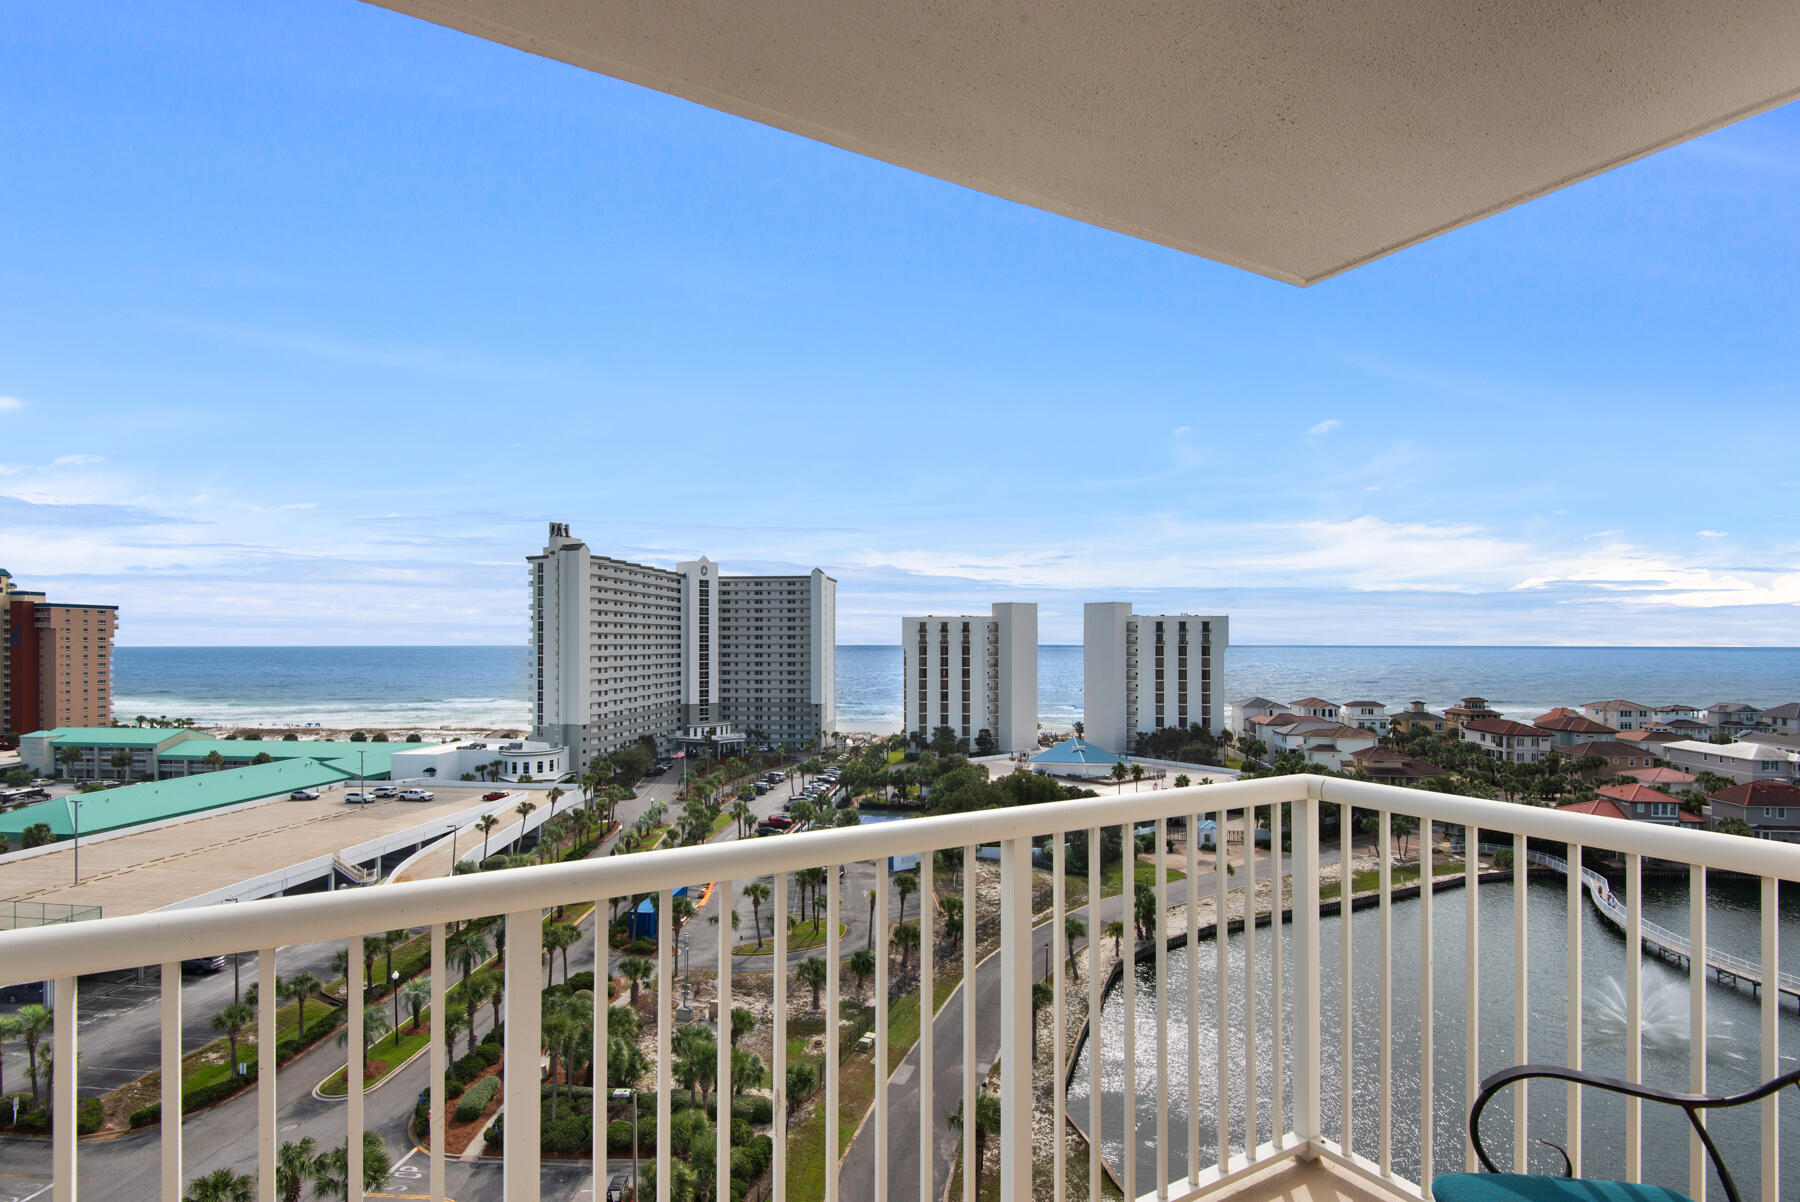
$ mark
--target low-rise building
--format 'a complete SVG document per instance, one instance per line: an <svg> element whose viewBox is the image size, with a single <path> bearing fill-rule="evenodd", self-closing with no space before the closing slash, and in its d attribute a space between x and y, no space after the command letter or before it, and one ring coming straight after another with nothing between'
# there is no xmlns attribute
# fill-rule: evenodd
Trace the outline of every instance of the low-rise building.
<svg viewBox="0 0 1800 1202"><path fill-rule="evenodd" d="M1316 718L1335 722L1340 720L1340 705L1321 698L1309 696L1289 703L1287 711L1303 717Z"/></svg>
<svg viewBox="0 0 1800 1202"><path fill-rule="evenodd" d="M179 778L291 759L312 759L363 779L382 779L389 775L391 757L404 750L425 751L437 745L365 741L218 739L192 728L66 727L27 734L19 740L22 763L39 776L57 776L78 781L152 781Z"/></svg>
<svg viewBox="0 0 1800 1202"><path fill-rule="evenodd" d="M1388 747L1375 746L1352 752L1349 770L1381 783L1402 783L1446 777L1452 774L1427 761Z"/></svg>
<svg viewBox="0 0 1800 1202"><path fill-rule="evenodd" d="M1709 795L1711 825L1715 831L1724 820L1734 819L1745 822L1758 837L1788 842L1800 842L1800 787L1781 781L1760 780L1737 784Z"/></svg>
<svg viewBox="0 0 1800 1202"><path fill-rule="evenodd" d="M1242 740L1261 737L1259 729L1253 725L1252 720L1286 712L1286 707L1281 703L1259 696L1233 702L1231 709L1232 727L1238 739Z"/></svg>
<svg viewBox="0 0 1800 1202"><path fill-rule="evenodd" d="M1378 740L1373 732L1326 719L1286 714L1258 720L1264 733L1261 737L1268 747L1271 760L1285 751L1298 753L1309 763L1336 770L1347 770L1353 762L1352 757L1356 751L1375 746Z"/></svg>
<svg viewBox="0 0 1800 1202"><path fill-rule="evenodd" d="M1667 734L1673 737L1704 740L1710 736L1712 730L1705 722L1693 718L1683 717L1664 718L1657 717L1641 729L1649 732Z"/></svg>
<svg viewBox="0 0 1800 1202"><path fill-rule="evenodd" d="M1502 716L1488 704L1485 698L1470 696L1462 698L1460 705L1447 708L1444 715L1447 722L1451 727L1459 728L1468 722L1486 719L1496 719Z"/></svg>
<svg viewBox="0 0 1800 1202"><path fill-rule="evenodd" d="M1696 787L1698 778L1690 773L1672 767L1653 767L1627 770L1624 774L1642 783L1666 792L1675 793Z"/></svg>
<svg viewBox="0 0 1800 1202"><path fill-rule="evenodd" d="M389 759L388 770L393 780L457 781L466 775L476 779L489 778L508 781L559 781L570 771L568 749L541 740L469 740L438 745L399 744Z"/></svg>
<svg viewBox="0 0 1800 1202"><path fill-rule="evenodd" d="M1725 744L1683 740L1662 745L1660 752L1671 766L1696 774L1702 771L1710 771L1742 783L1761 780L1794 781L1800 778L1800 754L1791 749L1741 740Z"/></svg>
<svg viewBox="0 0 1800 1202"><path fill-rule="evenodd" d="M1677 703L1671 703L1653 707L1653 722L1669 722L1679 720L1702 721L1704 712L1698 707Z"/></svg>
<svg viewBox="0 0 1800 1202"><path fill-rule="evenodd" d="M1786 735L1800 734L1800 702L1791 702L1762 711L1761 724L1772 733Z"/></svg>
<svg viewBox="0 0 1800 1202"><path fill-rule="evenodd" d="M1665 825L1677 826L1685 824L1698 827L1705 825L1705 819L1698 815L1684 812L1677 797L1639 782L1629 785L1609 786L1597 790L1599 797L1616 802L1630 819Z"/></svg>
<svg viewBox="0 0 1800 1202"><path fill-rule="evenodd" d="M1582 711L1588 718L1608 726L1615 732L1640 729L1654 718L1653 708L1645 704L1621 699L1613 699L1588 703L1582 706Z"/></svg>
<svg viewBox="0 0 1800 1202"><path fill-rule="evenodd" d="M1372 731L1379 736L1387 733L1389 726L1386 703L1367 700L1348 701L1341 707L1340 720L1346 724Z"/></svg>
<svg viewBox="0 0 1800 1202"><path fill-rule="evenodd" d="M1605 725L1567 707L1557 707L1533 720L1533 725L1550 737L1552 745L1562 749L1578 742L1611 737L1618 733L1614 728Z"/></svg>
<svg viewBox="0 0 1800 1202"><path fill-rule="evenodd" d="M1562 752L1566 761L1576 761L1596 755L1605 761L1605 765L1595 773L1601 777L1623 775L1634 769L1657 767L1659 751L1655 745L1646 741L1625 741L1618 739L1601 739L1574 744Z"/></svg>
<svg viewBox="0 0 1800 1202"><path fill-rule="evenodd" d="M1389 716L1390 731L1409 733L1415 730L1424 730L1433 734L1442 734L1449 726L1448 720L1443 716L1427 710L1424 700L1412 700L1406 709Z"/></svg>
<svg viewBox="0 0 1800 1202"><path fill-rule="evenodd" d="M1757 707L1745 703L1731 702L1718 702L1706 708L1705 720L1712 731L1733 734L1753 731L1760 723L1762 711Z"/></svg>
<svg viewBox="0 0 1800 1202"><path fill-rule="evenodd" d="M1505 762L1532 763L1540 760L1551 751L1551 737L1535 727L1496 716L1472 718L1459 724L1461 741L1473 744L1495 758Z"/></svg>

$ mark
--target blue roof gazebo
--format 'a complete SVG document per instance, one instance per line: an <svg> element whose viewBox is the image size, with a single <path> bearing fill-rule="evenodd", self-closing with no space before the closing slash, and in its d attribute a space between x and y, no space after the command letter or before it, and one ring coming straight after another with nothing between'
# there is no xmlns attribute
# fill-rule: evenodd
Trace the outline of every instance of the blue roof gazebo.
<svg viewBox="0 0 1800 1202"><path fill-rule="evenodd" d="M1031 756L1028 762L1033 768L1060 775L1089 776L1110 774L1114 763L1126 761L1124 756L1097 747L1078 737L1071 737Z"/></svg>

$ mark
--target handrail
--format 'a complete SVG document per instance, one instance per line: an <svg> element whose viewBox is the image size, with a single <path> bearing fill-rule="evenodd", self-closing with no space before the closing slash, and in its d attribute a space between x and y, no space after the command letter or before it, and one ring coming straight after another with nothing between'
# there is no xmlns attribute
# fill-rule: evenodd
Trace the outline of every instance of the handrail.
<svg viewBox="0 0 1800 1202"><path fill-rule="evenodd" d="M1305 773L1134 795L1092 798L821 831L771 840L735 841L502 872L396 884L377 892L264 899L223 909L137 915L73 927L0 932L0 958L33 962L35 976L70 976L138 964L145 959L256 950L268 946L349 937L376 930L557 906L573 898L601 898L657 892L673 881L746 879L814 867L1206 812L1308 800L1402 813L1437 822L1495 829L1781 879L1800 880L1800 847L1707 832L1693 832Z"/></svg>

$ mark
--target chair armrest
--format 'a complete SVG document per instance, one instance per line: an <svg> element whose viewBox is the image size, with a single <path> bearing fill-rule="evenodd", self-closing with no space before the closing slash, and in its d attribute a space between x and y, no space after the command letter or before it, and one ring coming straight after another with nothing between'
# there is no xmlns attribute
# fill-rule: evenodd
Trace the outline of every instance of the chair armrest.
<svg viewBox="0 0 1800 1202"><path fill-rule="evenodd" d="M1800 1085L1800 1068L1790 1071L1746 1092L1732 1095L1695 1094L1672 1091L1550 1064L1528 1064L1499 1071L1484 1079L1469 1115L1469 1137L1480 1163L1487 1172L1498 1172L1480 1138L1479 1119L1490 1099L1509 1085L1532 1078L1554 1079L1631 1097L1681 1107L1698 1135L1722 1181L1729 1202L1741 1202L1736 1185L1699 1117L1704 1110L1742 1105L1768 1097L1789 1085Z"/></svg>

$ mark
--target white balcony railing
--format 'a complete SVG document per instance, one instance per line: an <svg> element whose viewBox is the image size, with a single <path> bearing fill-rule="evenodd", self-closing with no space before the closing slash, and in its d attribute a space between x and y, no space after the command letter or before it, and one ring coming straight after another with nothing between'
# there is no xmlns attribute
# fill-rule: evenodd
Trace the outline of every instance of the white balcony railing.
<svg viewBox="0 0 1800 1202"><path fill-rule="evenodd" d="M348 946L347 1131L363 1129L362 939L398 927L430 929L430 1013L445 1013L447 927L474 918L504 915L504 1196L521 1202L539 1197L542 914L558 904L597 901L597 926L610 898L656 894L669 915L677 886L714 881L714 914L725 914L748 881L771 878L773 914L787 914L790 873L826 866L826 1015L839 1015L841 890L835 866L876 860L876 906L888 913L887 857L920 853L920 997L934 997L937 897L932 852L961 848L968 935L961 941L964 982L976 979L977 848L999 844L999 1006L965 1006L960 1099L975 1114L977 1022L998 1025L1001 1197L1016 1202L1033 1198L1033 985L1044 926L1053 986L1055 1082L1064 1082L1081 1053L1122 1079L1112 1120L1123 1153L1111 1167L1127 1198L1189 1199L1230 1191L1248 1176L1287 1159L1323 1160L1378 1187L1425 1198L1433 1173L1473 1166L1470 1152L1440 1164L1433 1131L1465 1106L1481 1076L1481 836L1511 849L1511 1063L1536 1058L1583 1063L1583 873L1566 878L1567 925L1553 948L1528 923L1527 873L1547 863L1527 840L1623 854L1621 918L1628 950L1644 945L1642 870L1648 860L1686 864L1690 899L1685 944L1697 964L1707 960L1707 871L1741 874L1758 882L1760 955L1738 966L1760 980L1756 1069L1763 1080L1780 1072L1777 882L1800 880L1800 847L1315 776L1295 776L899 822L382 887L0 933L6 978L54 980L53 1199L77 1198L78 977L160 963L162 1114L180 1111L181 961L196 956L258 951L260 1046L275 1046L277 948L340 939ZM1126 1016L1152 1010L1154 1049L1140 1047L1137 1022L1123 1023L1121 1048L1091 1016L1085 1051L1066 1040L1068 934L1070 868L1092 883L1103 879L1101 827L1155 828L1156 935L1117 981ZM1432 890L1418 894L1415 946L1396 944L1393 839L1414 822L1425 845L1452 828L1463 838L1462 936L1434 936ZM919 1202L938 1202L945 1107L928 1072L917 1074L918 1146L893 1147L889 1079L877 1071L867 1134L874 1142L873 1202L897 1199L890 1170L916 1160ZM1374 816L1376 956L1353 952L1353 921L1331 918L1321 907L1321 878L1353 892L1352 811ZM1226 915L1231 894L1254 899L1272 873L1292 873L1291 912L1201 948L1202 872L1212 869L1214 914ZM656 935L656 1129L666 1134L671 1116L674 953L667 921ZM1439 1011L1433 985L1462 970L1463 1097L1448 1097L1434 1079ZM772 1199L787 1200L786 971L774 978ZM423 1186L433 1200L445 1197L445 1041L434 1032L430 1049L431 1130ZM277 1074L270 1065L255 1086L257 1197L276 1196ZM1241 840L1189 841L1176 866L1162 853L1171 820L1201 826L1268 828L1271 858L1241 855ZM1644 1065L1643 961L1626 954L1623 1017L1625 1071L1638 1077ZM1688 995L1689 1088L1706 1088L1708 975L1694 971ZM1780 1099L1762 1102L1758 1150L1762 1198L1781 1196ZM183 1189L183 1124L161 1124L161 1198L177 1202ZM730 1015L735 934L726 920L689 937L718 939L717 1013ZM1101 1197L1102 1155L1092 1155L1085 1190L1068 1182L1064 1138L1051 1154L1055 1200ZM607 1004L602 987L594 1010L594 1098L606 1098ZM1644 1124L1632 1102L1619 1133L1627 1177L1641 1174ZM839 1113L839 1023L825 1023L825 1113ZM1584 1157L1581 1093L1569 1086L1562 1132L1578 1175ZM824 1122L825 1202L842 1198L838 1123ZM730 1181L731 1089L719 1088L716 1181ZM1523 1088L1514 1097L1511 1157L1524 1168L1533 1119ZM1102 1088L1091 1088L1078 1125L1109 1143ZM889 923L876 923L876 998L889 998ZM1533 1042L1534 1014L1567 1014L1562 1048ZM1561 951L1565 990L1549 1002L1531 991ZM670 1199L670 1139L656 1141L658 1202ZM875 1005L875 1065L888 1065L888 1006ZM1705 1202L1704 1158L1690 1139L1688 1193ZM976 1122L963 1125L964 1198L971 1198ZM1043 872L1033 841L1049 840L1049 905L1033 906ZM1104 983L1091 971L1085 984L1089 1016L1102 1014ZM1393 999L1402 981L1412 984L1417 1013L1397 1018ZM351 1198L360 1198L360 1141L349 1139ZM920 1027L920 1063L935 1066L933 1021ZM1350 1022L1355 997L1378 999L1369 1025ZM786 923L775 921L773 965L788 964ZM732 1041L718 1038L718 1081L730 1082ZM1086 865L1070 865L1070 832L1086 832ZM1056 1088L1050 1102L1055 1130L1065 1130L1066 1092ZM1086 909L1091 939L1102 939L1105 901ZM605 1166L606 1123L594 1121L595 1165ZM1134 841L1123 839L1120 865L1128 881L1136 865ZM1170 971L1185 934L1186 981ZM1131 928L1130 890L1113 907ZM1397 1144L1413 1148L1405 1172L1396 1161ZM1216 1120L1203 1131L1202 1100ZM1184 1033L1187 1055L1170 1060Z"/></svg>

